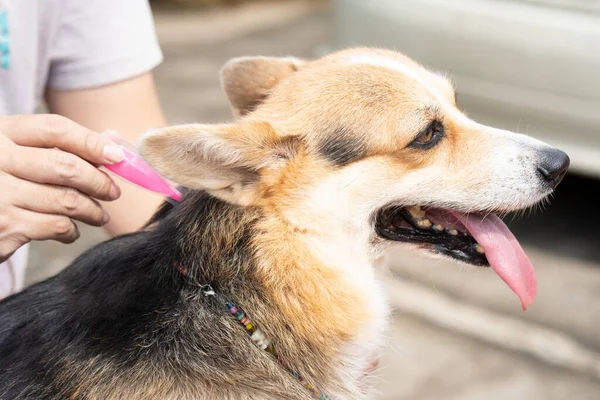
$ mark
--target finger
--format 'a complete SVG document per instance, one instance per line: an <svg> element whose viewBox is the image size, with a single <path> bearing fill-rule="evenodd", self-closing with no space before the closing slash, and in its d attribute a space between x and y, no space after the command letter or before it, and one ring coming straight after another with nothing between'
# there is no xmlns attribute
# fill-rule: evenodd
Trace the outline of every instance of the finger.
<svg viewBox="0 0 600 400"><path fill-rule="evenodd" d="M65 216L38 213L22 209L15 212L19 222L17 229L18 232L29 240L56 240L65 243L71 243L78 239L80 235L78 228L72 220Z"/></svg>
<svg viewBox="0 0 600 400"><path fill-rule="evenodd" d="M14 116L0 120L0 131L15 143L23 146L51 148L55 147L76 155L92 163L97 164L115 163L123 160L124 156L123 150L110 140L62 116L45 114L40 115Z"/></svg>
<svg viewBox="0 0 600 400"><path fill-rule="evenodd" d="M18 184L18 196L13 196L12 203L19 208L35 212L47 214L63 215L94 226L101 226L107 223L110 218L108 214L98 202L83 194L75 189L57 186L46 185L25 181L19 180Z"/></svg>
<svg viewBox="0 0 600 400"><path fill-rule="evenodd" d="M58 185L73 188L92 197L103 200L114 200L120 196L120 189L107 174L75 155L58 149L43 149L32 147L16 146L11 153L9 163L4 166L5 171L16 177L26 180L44 184Z"/></svg>

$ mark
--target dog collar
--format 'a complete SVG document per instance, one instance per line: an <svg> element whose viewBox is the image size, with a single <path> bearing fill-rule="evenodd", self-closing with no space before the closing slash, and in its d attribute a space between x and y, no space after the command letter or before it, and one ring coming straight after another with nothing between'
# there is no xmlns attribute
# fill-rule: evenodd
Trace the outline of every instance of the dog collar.
<svg viewBox="0 0 600 400"><path fill-rule="evenodd" d="M185 276L192 285L199 287L204 297L214 299L225 306L229 311L231 316L235 318L241 326L243 326L254 344L271 354L275 359L281 365L305 387L316 399L323 400L334 400L332 397L318 390L311 385L297 372L290 367L277 353L273 344L256 325L252 322L244 311L219 293L214 290L210 284L200 284L191 282L191 272L180 264L176 267L180 273Z"/></svg>

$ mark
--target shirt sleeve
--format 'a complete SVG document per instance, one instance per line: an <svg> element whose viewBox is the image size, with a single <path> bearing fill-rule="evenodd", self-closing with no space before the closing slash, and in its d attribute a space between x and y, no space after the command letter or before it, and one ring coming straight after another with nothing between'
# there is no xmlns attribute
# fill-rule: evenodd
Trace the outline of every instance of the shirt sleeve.
<svg viewBox="0 0 600 400"><path fill-rule="evenodd" d="M163 57L156 34L151 10L147 0L64 0L64 6L51 53L51 60L47 86L56 89L83 89L101 86L124 80L148 72L162 62Z"/></svg>

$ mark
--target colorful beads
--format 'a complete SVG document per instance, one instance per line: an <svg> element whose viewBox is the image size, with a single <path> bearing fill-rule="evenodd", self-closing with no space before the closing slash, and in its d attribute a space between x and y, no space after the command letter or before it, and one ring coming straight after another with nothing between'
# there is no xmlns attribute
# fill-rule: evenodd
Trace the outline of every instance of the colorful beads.
<svg viewBox="0 0 600 400"><path fill-rule="evenodd" d="M319 400L334 400L326 394L320 392L307 383L305 379L297 372L291 369L283 359L278 356L272 343L267 338L262 331L254 326L246 316L244 312L239 309L231 302L227 302L226 305L233 316L235 316L239 323L244 326L251 335L251 340L260 348L267 351L276 357L278 362L284 367L308 390Z"/></svg>
<svg viewBox="0 0 600 400"><path fill-rule="evenodd" d="M272 343L267 338L262 331L254 326L242 311L231 302L226 300L212 289L210 284L200 285L205 297L211 297L223 300L226 306L239 323L244 326L251 336L251 340L260 348L268 352L292 375L319 400L333 400L331 397L314 389L300 374L290 368L288 364L278 355ZM180 264L176 264L176 267L180 273L188 278L191 276L191 271Z"/></svg>
<svg viewBox="0 0 600 400"><path fill-rule="evenodd" d="M262 331L254 326L244 312L228 300L224 303L231 313L243 327L244 326L251 336L251 340L260 348L267 351L274 356L281 365L291 374L308 390L313 394L316 399L323 400L334 400L329 396L320 392L314 388L297 372L291 369L283 359L279 357L271 341L266 337ZM182 268L179 271L186 274L188 271ZM212 295L215 295L214 291L210 291Z"/></svg>

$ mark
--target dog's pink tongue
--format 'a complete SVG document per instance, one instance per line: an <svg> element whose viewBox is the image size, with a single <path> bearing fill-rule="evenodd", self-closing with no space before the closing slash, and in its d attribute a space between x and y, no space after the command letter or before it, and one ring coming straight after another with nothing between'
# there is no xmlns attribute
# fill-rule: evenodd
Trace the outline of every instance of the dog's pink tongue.
<svg viewBox="0 0 600 400"><path fill-rule="evenodd" d="M521 301L524 311L530 306L536 296L537 284L535 273L531 262L513 234L500 218L492 214L485 216L470 214L462 215L456 214L455 215L479 244L484 248L487 259L490 265L500 278L505 281L512 290L517 294Z"/></svg>

